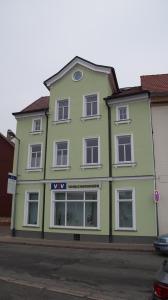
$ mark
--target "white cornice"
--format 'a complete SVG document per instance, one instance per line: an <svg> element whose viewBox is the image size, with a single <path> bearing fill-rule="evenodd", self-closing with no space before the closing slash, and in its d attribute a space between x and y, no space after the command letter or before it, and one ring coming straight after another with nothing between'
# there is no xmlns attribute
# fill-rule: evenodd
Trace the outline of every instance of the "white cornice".
<svg viewBox="0 0 168 300"><path fill-rule="evenodd" d="M45 112L43 111L39 112L37 112L25 113L21 114L21 112L19 115L15 115L15 118L18 119L32 117L40 116L44 116L45 114Z"/></svg>
<svg viewBox="0 0 168 300"><path fill-rule="evenodd" d="M118 97L108 100L108 105L110 106L114 104L118 104L126 102L132 102L141 101L145 101L149 100L148 94L147 93L143 94L145 93L141 94L133 95L122 97Z"/></svg>
<svg viewBox="0 0 168 300"><path fill-rule="evenodd" d="M101 182L118 181L136 180L152 180L156 177L153 175L141 175L143 176L138 176L114 177L102 177L84 178L78 179L80 178L64 179L55 179L37 180L17 180L17 184L35 184L44 183L61 182L71 182L69 183L78 182Z"/></svg>

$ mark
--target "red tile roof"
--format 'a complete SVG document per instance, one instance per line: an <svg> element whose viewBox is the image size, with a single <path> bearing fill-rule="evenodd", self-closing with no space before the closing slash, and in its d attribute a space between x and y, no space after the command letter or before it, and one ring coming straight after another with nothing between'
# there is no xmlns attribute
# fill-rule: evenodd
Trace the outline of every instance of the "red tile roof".
<svg viewBox="0 0 168 300"><path fill-rule="evenodd" d="M141 82L142 88L150 91L151 92L168 92L168 74L159 74L157 75L145 75L141 76Z"/></svg>
<svg viewBox="0 0 168 300"><path fill-rule="evenodd" d="M49 96L43 96L45 97L41 97L22 110L20 112L16 112L12 114L14 115L23 114L33 112L45 110L48 110L49 106Z"/></svg>
<svg viewBox="0 0 168 300"><path fill-rule="evenodd" d="M6 137L0 132L0 138L1 138L11 145L13 148L15 146L13 142Z"/></svg>

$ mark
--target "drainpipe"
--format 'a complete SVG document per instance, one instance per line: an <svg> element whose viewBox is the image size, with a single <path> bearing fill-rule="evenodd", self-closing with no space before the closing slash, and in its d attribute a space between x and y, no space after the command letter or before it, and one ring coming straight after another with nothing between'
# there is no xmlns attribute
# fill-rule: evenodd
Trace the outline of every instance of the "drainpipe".
<svg viewBox="0 0 168 300"><path fill-rule="evenodd" d="M42 215L42 225L41 238L44 239L44 230L45 214L45 199L46 185L45 181L46 177L46 167L47 151L47 147L48 131L48 114L46 110L45 112L46 122L46 126L45 143L44 160L44 170L43 175L44 173L43 178L44 181L43 186L43 198Z"/></svg>
<svg viewBox="0 0 168 300"><path fill-rule="evenodd" d="M157 190L156 177L156 167L155 154L154 139L153 121L152 120L152 109L150 101L149 104L150 114L151 118L150 116L151 121L152 137L153 154L154 170L154 186L155 190ZM158 237L159 235L159 225L158 210L158 203L156 200L155 204L156 214L156 233Z"/></svg>
<svg viewBox="0 0 168 300"><path fill-rule="evenodd" d="M15 150L16 148L17 147L16 162L16 168L15 172L16 178L16 187L15 192L12 197L12 204L11 221L11 234L13 237L16 236L15 222L16 216L16 196L18 175L19 158L20 148L20 140L15 134L14 132L13 134L13 131L9 129L7 133L8 137L12 140L12 139L16 139L17 141L17 146L16 145L15 143Z"/></svg>
<svg viewBox="0 0 168 300"><path fill-rule="evenodd" d="M110 177L109 184L109 243L112 243L112 238L113 240L112 233L112 179L111 181L112 175L112 146L111 141L112 137L111 122L111 110L107 102L106 101L106 105L108 110L108 140L109 146L108 150L109 154L109 179ZM104 99L105 101L107 100L105 99Z"/></svg>

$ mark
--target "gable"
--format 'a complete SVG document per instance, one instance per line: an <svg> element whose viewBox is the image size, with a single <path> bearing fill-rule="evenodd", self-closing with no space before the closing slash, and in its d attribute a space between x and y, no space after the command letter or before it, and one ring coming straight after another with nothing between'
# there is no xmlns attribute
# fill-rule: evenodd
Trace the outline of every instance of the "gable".
<svg viewBox="0 0 168 300"><path fill-rule="evenodd" d="M70 71L77 65L78 65L80 69L80 66L99 73L103 73L109 75L111 81L113 86L113 90L117 90L118 89L118 85L116 77L114 68L107 66L99 65L95 64L77 56L73 59L57 73L46 80L45 79L44 84L50 91L50 87L69 72Z"/></svg>

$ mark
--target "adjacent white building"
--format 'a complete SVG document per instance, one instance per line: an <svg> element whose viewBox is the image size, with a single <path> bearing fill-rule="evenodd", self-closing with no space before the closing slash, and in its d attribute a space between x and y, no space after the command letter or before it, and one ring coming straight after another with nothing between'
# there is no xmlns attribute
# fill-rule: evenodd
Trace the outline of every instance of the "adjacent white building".
<svg viewBox="0 0 168 300"><path fill-rule="evenodd" d="M154 153L155 161L156 183L156 188L160 194L160 199L157 205L158 207L158 226L159 234L163 234L168 233L168 74L162 74L158 75L153 75L141 76L141 82L143 89L149 90L151 95L151 112L153 131Z"/></svg>

